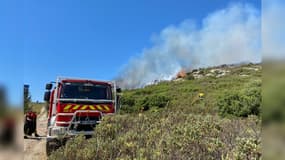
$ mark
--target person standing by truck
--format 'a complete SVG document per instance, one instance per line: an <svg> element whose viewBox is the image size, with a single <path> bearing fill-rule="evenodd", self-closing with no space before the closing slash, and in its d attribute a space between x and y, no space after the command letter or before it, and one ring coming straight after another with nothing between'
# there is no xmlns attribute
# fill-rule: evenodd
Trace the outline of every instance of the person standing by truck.
<svg viewBox="0 0 285 160"><path fill-rule="evenodd" d="M25 115L24 131L25 136L24 137L25 139L29 137L26 136L32 136L33 132L35 137L39 137L39 135L37 133L37 114L31 110L29 110Z"/></svg>

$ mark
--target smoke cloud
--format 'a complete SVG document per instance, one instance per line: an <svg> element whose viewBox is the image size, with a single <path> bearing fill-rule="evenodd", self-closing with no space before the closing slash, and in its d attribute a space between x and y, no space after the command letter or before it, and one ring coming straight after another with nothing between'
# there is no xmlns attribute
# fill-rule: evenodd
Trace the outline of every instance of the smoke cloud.
<svg viewBox="0 0 285 160"><path fill-rule="evenodd" d="M203 19L201 25L199 26L189 19L176 26L169 26L162 30L160 34L155 36L152 40L153 46L149 48L143 49L142 53L137 57L132 58L119 74L117 81L122 88L136 88L141 87L155 80L170 80L177 72L183 68L189 69L224 64L230 64L244 62L261 62L261 23L260 10L259 10L248 4L233 4L224 9L213 12Z"/></svg>

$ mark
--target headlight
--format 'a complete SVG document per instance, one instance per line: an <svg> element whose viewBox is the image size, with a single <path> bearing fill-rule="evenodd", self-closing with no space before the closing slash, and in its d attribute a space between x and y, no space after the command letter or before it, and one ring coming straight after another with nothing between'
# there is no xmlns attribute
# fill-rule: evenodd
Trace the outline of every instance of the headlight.
<svg viewBox="0 0 285 160"><path fill-rule="evenodd" d="M58 127L54 128L51 128L51 136L65 135L64 134L66 133L67 129L64 127Z"/></svg>

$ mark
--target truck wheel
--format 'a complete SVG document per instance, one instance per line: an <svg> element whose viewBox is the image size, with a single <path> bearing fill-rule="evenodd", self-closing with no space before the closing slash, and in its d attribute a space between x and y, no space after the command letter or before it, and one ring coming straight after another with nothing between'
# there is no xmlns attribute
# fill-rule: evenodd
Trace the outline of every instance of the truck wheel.
<svg viewBox="0 0 285 160"><path fill-rule="evenodd" d="M61 146L55 141L47 141L46 144L46 152L47 156L50 156L52 152L59 148Z"/></svg>

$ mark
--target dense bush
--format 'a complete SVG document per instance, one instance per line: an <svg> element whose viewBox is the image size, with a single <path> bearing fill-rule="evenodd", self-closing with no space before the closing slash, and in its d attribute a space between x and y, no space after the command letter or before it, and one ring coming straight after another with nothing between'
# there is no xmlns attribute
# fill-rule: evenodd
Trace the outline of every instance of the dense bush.
<svg viewBox="0 0 285 160"><path fill-rule="evenodd" d="M123 95L121 98L121 104L127 106L129 106L130 107L135 105L135 98L132 96L127 95Z"/></svg>
<svg viewBox="0 0 285 160"><path fill-rule="evenodd" d="M155 95L151 96L147 96L142 99L138 102L138 105L142 107L143 110L147 110L151 108L157 108L155 107L161 108L166 106L170 99L168 97L160 95Z"/></svg>
<svg viewBox="0 0 285 160"><path fill-rule="evenodd" d="M129 95L123 95L122 98L121 102L122 104L122 109L121 107L122 112L132 113L135 112L143 110L145 111L150 109L157 108L162 108L164 107L169 103L170 99L168 96L162 95L149 95L141 97L136 97Z"/></svg>
<svg viewBox="0 0 285 160"><path fill-rule="evenodd" d="M86 140L81 136L69 141L66 146L53 153L50 159L59 159L63 160L68 159L96 159L100 160L111 159L157 159L161 160L190 159L221 159L226 156L228 159L243 158L249 157L251 159L256 159L260 158L260 144L258 143L260 135L260 130L259 126L260 122L255 116L247 120L233 120L221 119L217 116L184 114L180 112L174 112L171 114L165 112L158 115L148 113L128 115L119 115L111 117L105 117L104 121L96 129L94 138Z"/></svg>
<svg viewBox="0 0 285 160"><path fill-rule="evenodd" d="M260 115L261 107L261 89L259 88L251 88L240 91L237 91L227 92L222 96L220 98L217 103L219 110L219 114L222 116L231 116L246 117L249 115Z"/></svg>

